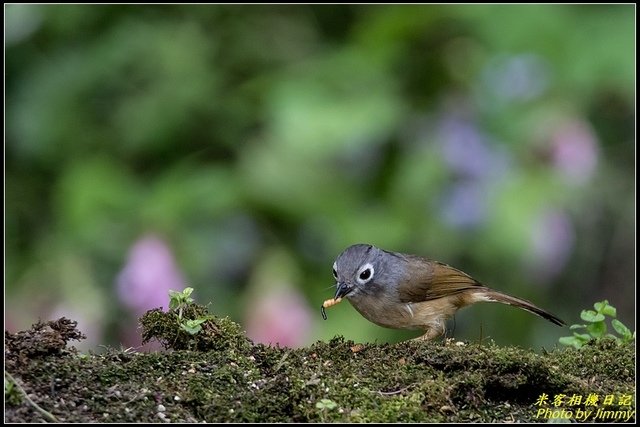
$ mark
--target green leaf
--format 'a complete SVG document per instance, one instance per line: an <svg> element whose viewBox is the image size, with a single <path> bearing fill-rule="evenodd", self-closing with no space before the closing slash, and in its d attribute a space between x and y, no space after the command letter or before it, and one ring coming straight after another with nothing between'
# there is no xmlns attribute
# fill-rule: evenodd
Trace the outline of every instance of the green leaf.
<svg viewBox="0 0 640 427"><path fill-rule="evenodd" d="M584 343L589 341L593 338L588 334L583 334L575 333L574 331L574 337Z"/></svg>
<svg viewBox="0 0 640 427"><path fill-rule="evenodd" d="M575 340L576 342L575 337L571 336L564 336L566 337L561 337L559 338L559 342L564 345L572 345L572 344Z"/></svg>
<svg viewBox="0 0 640 427"><path fill-rule="evenodd" d="M608 300L602 300L604 301L596 302L594 304L594 308L599 312L601 311L602 307L609 305Z"/></svg>
<svg viewBox="0 0 640 427"><path fill-rule="evenodd" d="M186 287L183 291L179 292L177 291L169 290L169 294L170 298L169 307L174 310L180 307L180 306L188 304L194 302L194 301L190 296L194 289L190 287Z"/></svg>
<svg viewBox="0 0 640 427"><path fill-rule="evenodd" d="M321 409L333 409L338 406L335 402L329 399L321 399L320 401L316 403L316 408Z"/></svg>
<svg viewBox="0 0 640 427"><path fill-rule="evenodd" d="M5 378L4 381L4 386L5 394L7 394L11 393L14 387L14 383L13 383Z"/></svg>
<svg viewBox="0 0 640 427"><path fill-rule="evenodd" d="M195 325L199 325L207 321L209 319L205 318L199 318L197 319L189 320L186 322L187 324L195 326Z"/></svg>
<svg viewBox="0 0 640 427"><path fill-rule="evenodd" d="M192 335L194 335L198 333L202 330L201 322L191 320L180 324L181 328L187 332Z"/></svg>
<svg viewBox="0 0 640 427"><path fill-rule="evenodd" d="M594 303L594 307L598 313L599 313L612 317L616 317L617 313L617 312L616 308L610 305L609 305L607 300L603 300L605 301Z"/></svg>
<svg viewBox="0 0 640 427"><path fill-rule="evenodd" d="M627 338L632 336L632 332L620 321L616 319L612 319L611 324L615 331L622 336L622 337Z"/></svg>
<svg viewBox="0 0 640 427"><path fill-rule="evenodd" d="M574 324L570 326L570 329L577 329L586 328L587 326L588 325L580 324Z"/></svg>
<svg viewBox="0 0 640 427"><path fill-rule="evenodd" d="M604 320L605 319L604 315L603 315L592 310L583 310L581 313L581 319L590 322L599 322Z"/></svg>
<svg viewBox="0 0 640 427"><path fill-rule="evenodd" d="M178 308L182 302L183 298L182 297L182 293L177 291L169 290L169 298L170 296L169 307L170 309L174 310Z"/></svg>
<svg viewBox="0 0 640 427"><path fill-rule="evenodd" d="M607 331L607 327L605 323L603 322L595 322L587 326L587 330L591 335L591 336L595 338L599 338L603 337L606 333Z"/></svg>
<svg viewBox="0 0 640 427"><path fill-rule="evenodd" d="M560 345L561 344L567 346L572 346L576 348L576 349L580 349L582 347L583 343L579 340L577 339L573 336L565 336L567 337L563 337L559 338Z"/></svg>

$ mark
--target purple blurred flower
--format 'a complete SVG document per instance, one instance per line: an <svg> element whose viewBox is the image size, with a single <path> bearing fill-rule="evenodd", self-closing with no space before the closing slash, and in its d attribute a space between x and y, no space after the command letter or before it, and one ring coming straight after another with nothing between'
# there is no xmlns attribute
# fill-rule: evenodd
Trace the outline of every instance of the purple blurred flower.
<svg viewBox="0 0 640 427"><path fill-rule="evenodd" d="M485 69L483 75L485 81L490 90L496 95L506 101L516 100L528 101L542 95L549 85L549 73L547 64L542 57L532 54L522 54L513 56L499 56L491 61Z"/></svg>
<svg viewBox="0 0 640 427"><path fill-rule="evenodd" d="M485 219L487 211L486 206L486 198L480 185L474 181L463 181L448 188L442 201L441 208L441 213L444 221L448 224L456 228L471 228L478 225Z"/></svg>
<svg viewBox="0 0 640 427"><path fill-rule="evenodd" d="M501 176L508 168L508 160L506 152L493 143L492 138L484 133L473 121L465 117L463 111L453 111L443 117L438 128L438 138L440 142L443 159L456 175L473 179L496 178Z"/></svg>
<svg viewBox="0 0 640 427"><path fill-rule="evenodd" d="M529 273L535 277L540 281L544 282L552 280L563 270L572 252L575 240L575 236L573 226L571 221L567 214L558 210L547 210L540 215L533 223L531 229L531 247L532 251L531 255L527 260Z"/></svg>
<svg viewBox="0 0 640 427"><path fill-rule="evenodd" d="M439 128L439 138L443 160L449 167L456 179L448 186L443 191L441 215L446 223L457 228L468 228L480 225L486 217L487 211L487 195L494 184L500 182L508 170L508 158L505 151L500 149L496 144L492 144L491 137L487 135L470 120L464 116L464 112L460 109L449 114L442 119Z"/></svg>
<svg viewBox="0 0 640 427"><path fill-rule="evenodd" d="M168 306L168 290L180 291L185 287L183 277L176 265L172 254L165 242L155 235L147 235L138 240L131 249L125 266L117 278L117 288L120 301L137 315L141 315L147 310L161 306Z"/></svg>
<svg viewBox="0 0 640 427"><path fill-rule="evenodd" d="M296 290L288 289L265 295L254 304L250 304L246 325L247 331L247 336L255 342L290 347L299 347L305 345L310 334L311 322L311 312L303 297Z"/></svg>
<svg viewBox="0 0 640 427"><path fill-rule="evenodd" d="M490 149L486 143L486 139L480 132L476 126L469 122L453 116L448 116L442 122L440 128L440 140L442 143L442 148L443 158L450 168L459 174L473 178L478 178L487 174L491 169L492 164L494 160Z"/></svg>

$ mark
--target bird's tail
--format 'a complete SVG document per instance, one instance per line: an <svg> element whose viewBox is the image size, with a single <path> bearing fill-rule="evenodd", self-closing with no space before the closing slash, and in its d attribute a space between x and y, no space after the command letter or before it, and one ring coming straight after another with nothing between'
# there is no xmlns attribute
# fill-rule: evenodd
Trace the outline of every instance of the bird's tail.
<svg viewBox="0 0 640 427"><path fill-rule="evenodd" d="M485 290L481 295L482 300L490 302L498 302L514 306L523 309L539 316L559 326L565 326L566 324L563 320L552 314L536 306L532 303L526 300L519 298L500 292L490 289L485 288Z"/></svg>

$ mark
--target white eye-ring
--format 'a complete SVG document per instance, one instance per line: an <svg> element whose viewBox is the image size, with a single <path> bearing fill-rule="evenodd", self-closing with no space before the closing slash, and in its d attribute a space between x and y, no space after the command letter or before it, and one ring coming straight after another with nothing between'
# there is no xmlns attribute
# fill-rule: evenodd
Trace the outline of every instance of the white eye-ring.
<svg viewBox="0 0 640 427"><path fill-rule="evenodd" d="M374 269L371 263L367 263L361 267L358 271L357 275L356 276L356 280L361 284L365 284L370 281L373 277L374 273Z"/></svg>
<svg viewBox="0 0 640 427"><path fill-rule="evenodd" d="M334 262L333 267L333 276L336 280L338 279L337 270L337 264L338 263Z"/></svg>

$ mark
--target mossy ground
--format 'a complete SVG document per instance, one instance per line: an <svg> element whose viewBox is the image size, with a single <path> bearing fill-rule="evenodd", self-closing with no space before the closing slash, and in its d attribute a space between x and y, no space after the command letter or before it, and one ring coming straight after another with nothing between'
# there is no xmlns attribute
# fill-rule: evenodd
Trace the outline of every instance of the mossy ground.
<svg viewBox="0 0 640 427"><path fill-rule="evenodd" d="M176 331L174 314L152 309L141 320L145 339L157 339L169 349L165 352L141 353L112 349L103 354L81 354L66 346L67 340L83 338L68 319L38 324L28 331L5 335L5 422L37 422L54 420L68 422L411 422L547 422L549 417L537 416L539 409L592 410L591 422L599 407L610 411L635 410L635 369L634 346L605 341L576 350L563 348L541 354L515 347L499 347L492 343L406 342L395 344L357 344L339 337L297 350L253 344L244 335L239 326L227 319L214 318L195 336ZM581 404L571 405L566 401L557 408L552 404L537 406L535 402L544 392L551 400L559 394L584 396ZM616 396L611 405L587 406L584 400L589 394ZM631 396L630 406L620 406L620 397ZM207 311L194 305L190 315L201 315Z"/></svg>

